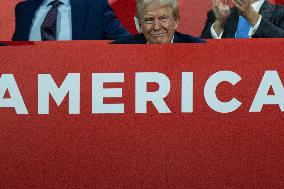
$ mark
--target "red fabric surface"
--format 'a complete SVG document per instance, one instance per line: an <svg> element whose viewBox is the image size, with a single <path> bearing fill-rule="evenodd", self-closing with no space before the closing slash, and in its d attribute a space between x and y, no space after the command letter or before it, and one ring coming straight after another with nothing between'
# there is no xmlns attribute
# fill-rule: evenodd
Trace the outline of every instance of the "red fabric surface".
<svg viewBox="0 0 284 189"><path fill-rule="evenodd" d="M14 75L30 115L16 115L13 108L0 108L0 160L1 188L170 188L281 188L284 184L284 140L283 115L277 105L265 105L261 113L248 113L249 109L265 70L277 70L283 80L284 72L283 39L268 40L235 40L213 41L207 44L151 45L106 45L93 42L61 42L39 43L35 45L22 47L0 47L0 74L14 74ZM50 73L58 85L62 82L67 73L81 73L81 115L68 115L68 97L61 106L57 107L53 100L50 101L50 115L37 115L37 75ZM153 105L149 104L147 114L134 114L135 97L134 80L135 72L160 72L166 74L171 82L171 92L165 100L172 111L170 114L159 114ZM125 74L125 82L111 87L123 87L123 98L118 98L113 101L125 104L125 114L100 115L91 113L91 73L109 73L116 72ZM243 78L235 87L225 83L218 87L217 94L220 99L229 100L234 97L243 103L237 111L227 114L218 113L209 108L203 96L204 84L213 73L224 70L234 71ZM194 113L180 113L181 72L194 72Z"/></svg>
<svg viewBox="0 0 284 189"><path fill-rule="evenodd" d="M276 5L277 4L284 5L284 1L282 0L275 0Z"/></svg>
<svg viewBox="0 0 284 189"><path fill-rule="evenodd" d="M21 46L30 45L34 45L34 42L26 41L17 42L11 41L0 41L0 43L3 43L10 46Z"/></svg>
<svg viewBox="0 0 284 189"><path fill-rule="evenodd" d="M136 34L137 32L134 22L135 11L136 7L136 1L134 0L117 0L112 3L112 7L114 10L116 14L116 15L124 26L128 29L128 31L132 33L132 34Z"/></svg>

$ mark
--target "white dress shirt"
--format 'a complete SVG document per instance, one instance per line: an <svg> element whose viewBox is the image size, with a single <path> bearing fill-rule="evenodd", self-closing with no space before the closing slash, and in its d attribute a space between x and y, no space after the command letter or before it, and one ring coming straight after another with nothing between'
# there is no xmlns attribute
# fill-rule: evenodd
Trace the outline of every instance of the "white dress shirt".
<svg viewBox="0 0 284 189"><path fill-rule="evenodd" d="M262 19L262 18L261 14L257 22L254 26L251 26L248 34L250 37L254 35L258 28ZM255 2L252 4L251 5L253 9L257 12L261 11L260 10L260 9L265 1L266 0L260 0L256 2ZM222 31L219 36L214 29L214 25L213 23L211 27L210 31L211 29L211 34L214 39L221 39L223 34L223 31Z"/></svg>
<svg viewBox="0 0 284 189"><path fill-rule="evenodd" d="M72 29L71 12L71 8L70 1L68 0L60 0L61 3L58 8L57 21L57 29L56 33L58 41L59 40L72 40ZM42 4L36 12L33 21L29 37L30 42L31 41L41 41L41 35L40 28L49 10L51 9L52 5L48 5L54 0L44 0Z"/></svg>

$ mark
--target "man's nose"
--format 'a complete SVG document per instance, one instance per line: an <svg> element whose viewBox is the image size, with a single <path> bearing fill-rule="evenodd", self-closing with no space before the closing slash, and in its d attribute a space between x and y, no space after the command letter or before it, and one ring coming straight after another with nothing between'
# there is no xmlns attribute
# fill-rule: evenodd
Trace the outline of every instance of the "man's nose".
<svg viewBox="0 0 284 189"><path fill-rule="evenodd" d="M153 30L154 29L156 31L160 30L160 23L158 19L155 19L154 26Z"/></svg>

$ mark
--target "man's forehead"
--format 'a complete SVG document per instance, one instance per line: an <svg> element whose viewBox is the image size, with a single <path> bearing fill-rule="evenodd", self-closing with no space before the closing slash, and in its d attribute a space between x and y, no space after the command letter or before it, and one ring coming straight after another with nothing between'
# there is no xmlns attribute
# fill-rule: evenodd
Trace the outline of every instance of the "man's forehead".
<svg viewBox="0 0 284 189"><path fill-rule="evenodd" d="M156 4L153 4L146 6L143 11L143 16L159 16L173 14L173 10L172 7L165 5Z"/></svg>

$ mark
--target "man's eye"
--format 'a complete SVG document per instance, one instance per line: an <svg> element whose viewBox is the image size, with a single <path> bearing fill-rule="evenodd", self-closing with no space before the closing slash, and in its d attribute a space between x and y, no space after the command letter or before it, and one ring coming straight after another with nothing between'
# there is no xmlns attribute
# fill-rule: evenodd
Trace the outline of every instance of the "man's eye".
<svg viewBox="0 0 284 189"><path fill-rule="evenodd" d="M153 23L154 21L154 19L152 18L145 18L144 22L147 24Z"/></svg>
<svg viewBox="0 0 284 189"><path fill-rule="evenodd" d="M163 16L158 19L161 21L167 21L168 17L167 16Z"/></svg>

